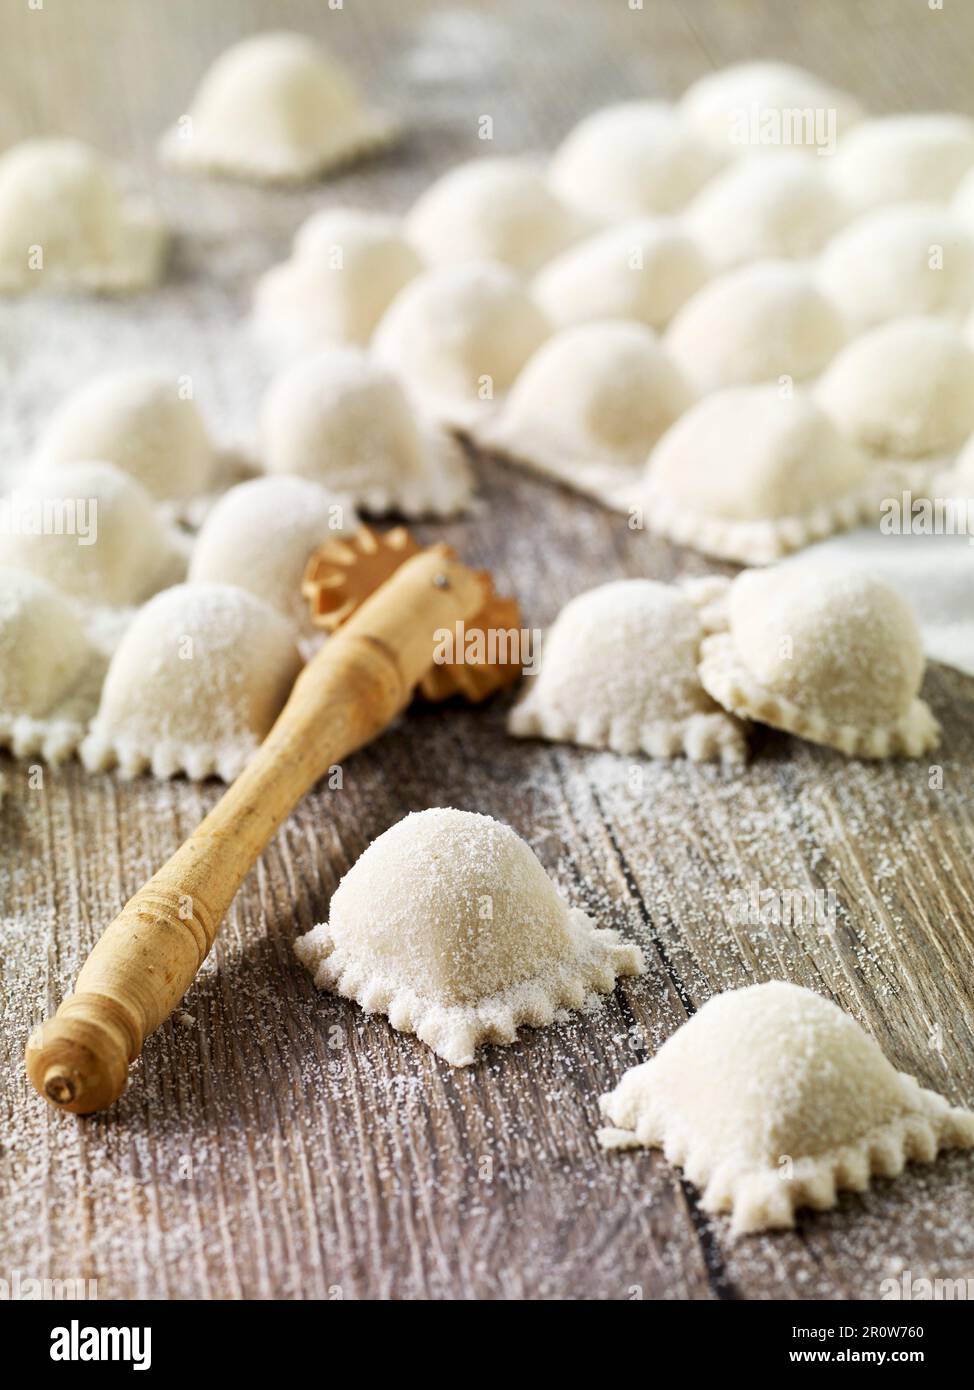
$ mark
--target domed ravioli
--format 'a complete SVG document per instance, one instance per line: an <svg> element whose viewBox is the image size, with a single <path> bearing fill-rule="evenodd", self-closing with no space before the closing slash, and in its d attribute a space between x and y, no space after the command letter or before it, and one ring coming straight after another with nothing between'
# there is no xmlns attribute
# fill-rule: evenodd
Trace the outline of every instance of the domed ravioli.
<svg viewBox="0 0 974 1390"><path fill-rule="evenodd" d="M398 372L414 396L434 415L451 425L465 426L490 410L505 393L526 361L550 333L549 323L512 269L492 262L467 262L436 268L410 282L393 301L379 325L372 345L377 361Z"/></svg>
<svg viewBox="0 0 974 1390"><path fill-rule="evenodd" d="M598 109L579 122L553 154L549 175L553 188L565 199L593 217L604 220L618 220L659 213L667 214L680 210L723 163L723 156L698 135L674 107L658 101L633 101Z"/></svg>
<svg viewBox="0 0 974 1390"><path fill-rule="evenodd" d="M351 208L330 208L314 214L298 229L291 258L267 271L258 282L254 295L254 321L258 334L272 346L288 354L312 351L331 344L366 345L386 308L398 292L424 268L421 259L405 239L398 218Z"/></svg>
<svg viewBox="0 0 974 1390"><path fill-rule="evenodd" d="M797 1209L827 1210L836 1206L838 1190L866 1191L873 1176L898 1177L908 1161L932 1162L942 1148L974 1148L974 1113L957 1108L891 1065L874 1040L833 1002L794 984L776 981L715 995L645 1063L628 1071L614 1090L600 1099L603 1114L613 1127L600 1132L605 1148L658 1147L703 1193L700 1205L708 1212L730 1212L735 1235L794 1226Z"/></svg>
<svg viewBox="0 0 974 1390"><path fill-rule="evenodd" d="M113 164L87 145L70 139L33 139L14 146L0 157L0 291L52 290L57 291L130 292L153 284L160 274L168 235L160 215L146 198L122 191Z"/></svg>
<svg viewBox="0 0 974 1390"><path fill-rule="evenodd" d="M395 125L388 117L367 107L343 67L321 46L302 34L272 31L247 37L224 51L205 74L188 112L162 137L161 154L171 164L259 182L297 182L309 180L377 151L395 137Z"/></svg>
<svg viewBox="0 0 974 1390"><path fill-rule="evenodd" d="M632 490L631 504L639 507L650 530L715 557L762 565L864 519L879 490L864 455L844 438L808 394L782 395L776 386L733 387L704 397L671 427L651 453L644 480Z"/></svg>
<svg viewBox="0 0 974 1390"><path fill-rule="evenodd" d="M927 460L957 449L974 429L974 349L959 329L939 319L919 317L895 320L878 326L853 339L836 357L817 385L817 399L846 436L873 454L904 461Z"/></svg>
<svg viewBox="0 0 974 1390"><path fill-rule="evenodd" d="M847 210L818 162L796 159L784 151L773 151L737 161L705 185L684 213L685 225L708 259L718 268L727 269L752 261L770 259L800 259L815 255L846 219Z"/></svg>
<svg viewBox="0 0 974 1390"><path fill-rule="evenodd" d="M675 316L665 336L665 346L679 366L700 391L711 391L730 386L788 379L800 382L818 373L846 342L846 326L838 309L818 288L806 267L783 261L764 261L731 270L707 283Z"/></svg>
<svg viewBox="0 0 974 1390"><path fill-rule="evenodd" d="M159 594L141 609L123 637L111 661L96 716L80 751L87 769L98 772L117 764L123 777L133 777L147 770L160 779L183 773L194 779L216 776L232 782L268 732L287 699L301 666L293 626L262 600L234 585L181 584Z"/></svg>
<svg viewBox="0 0 974 1390"><path fill-rule="evenodd" d="M551 260L534 279L533 294L552 322L561 327L595 319L616 318L633 320L661 329L689 297L709 279L711 268L701 251L677 221L665 218L645 218L627 222L593 235Z"/></svg>
<svg viewBox="0 0 974 1390"><path fill-rule="evenodd" d="M693 400L693 391L648 327L622 320L588 323L561 330L540 347L524 367L496 415L470 431L480 445L502 453L564 483L606 500L638 475L654 442Z"/></svg>
<svg viewBox="0 0 974 1390"><path fill-rule="evenodd" d="M13 494L18 526L0 530L0 563L26 569L44 578L73 598L95 606L132 607L185 574L186 552L176 532L165 525L146 491L136 480L109 463L80 462L39 469Z"/></svg>
<svg viewBox="0 0 974 1390"><path fill-rule="evenodd" d="M509 713L508 731L518 737L538 737L631 755L640 753L669 759L682 753L695 760L742 761L746 750L741 725L716 705L701 687L696 671L703 631L694 604L677 588L646 579L612 582L579 595L564 607L545 639L539 671L527 679L526 695Z"/></svg>
<svg viewBox="0 0 974 1390"><path fill-rule="evenodd" d="M358 1002L368 1012L383 1012L398 1031L413 1033L453 1066L469 1065L481 1043L513 1043L519 1025L548 1025L565 1009L579 1009L591 992L610 993L618 977L642 973L640 948L622 943L615 931L598 929L584 911L568 908L531 849L511 828L488 817L445 807L408 815L374 841L343 878L332 899L330 919L296 942L297 955L319 986Z"/></svg>
<svg viewBox="0 0 974 1390"><path fill-rule="evenodd" d="M279 374L271 384L261 405L260 426L266 470L309 478L374 514L395 511L411 516L456 514L469 502L471 488L469 471L460 446L445 432L419 415L393 372L355 349L332 349L295 362Z"/></svg>
<svg viewBox="0 0 974 1390"><path fill-rule="evenodd" d="M590 221L573 208L565 205L547 184L541 172L525 159L486 157L455 166L420 195L405 219L407 236L426 261L433 265L461 261L496 261L507 265L527 276L594 228Z"/></svg>
<svg viewBox="0 0 974 1390"><path fill-rule="evenodd" d="M193 547L188 576L190 583L229 583L251 592L292 621L307 637L310 627L307 604L302 594L302 580L309 556L328 538L355 528L356 518L351 507L316 483L301 477L274 475L241 483L224 494L205 519Z"/></svg>
<svg viewBox="0 0 974 1390"><path fill-rule="evenodd" d="M85 629L81 613L71 600L33 573L0 566L0 743L22 758L38 754L55 764L75 750L96 707L106 660Z"/></svg>
<svg viewBox="0 0 974 1390"><path fill-rule="evenodd" d="M182 391L177 376L157 368L126 368L98 376L62 401L54 410L37 444L37 455L40 463L57 465L96 460L112 464L135 479L155 499L185 500L208 491L214 471L214 450L196 401Z"/></svg>
<svg viewBox="0 0 974 1390"><path fill-rule="evenodd" d="M908 201L949 202L965 174L974 166L974 120L964 115L940 112L888 115L864 121L842 141L829 163L829 172L838 191L852 208L867 209L881 204Z"/></svg>
<svg viewBox="0 0 974 1390"><path fill-rule="evenodd" d="M703 642L699 672L704 689L725 709L856 757L918 756L938 746L941 728L919 693L925 667L921 635L912 608L897 592L867 572L816 558L772 569L746 571L728 584L725 606L711 600L707 612L711 634Z"/></svg>
<svg viewBox="0 0 974 1390"><path fill-rule="evenodd" d="M974 304L974 231L968 231L957 217L939 206L920 204L899 204L865 213L832 240L822 255L818 276L820 285L842 309L843 315L855 330L862 330L888 320L915 315L935 315L961 321Z"/></svg>
<svg viewBox="0 0 974 1390"><path fill-rule="evenodd" d="M770 61L755 61L731 65L700 77L686 90L679 106L682 114L691 127L717 147L732 154L759 153L774 145L806 151L828 150L861 119L862 111L855 99L797 65Z"/></svg>

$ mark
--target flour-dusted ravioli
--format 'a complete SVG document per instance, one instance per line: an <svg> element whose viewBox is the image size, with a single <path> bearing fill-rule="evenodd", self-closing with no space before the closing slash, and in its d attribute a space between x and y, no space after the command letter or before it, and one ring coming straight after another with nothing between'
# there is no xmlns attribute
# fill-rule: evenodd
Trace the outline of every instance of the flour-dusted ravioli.
<svg viewBox="0 0 974 1390"><path fill-rule="evenodd" d="M183 575L186 565L185 549L176 531L166 526L148 494L136 480L109 463L80 462L38 469L13 494L10 503L18 524L0 531L0 564L26 569L49 581L67 594L92 606L132 607Z"/></svg>
<svg viewBox="0 0 974 1390"><path fill-rule="evenodd" d="M615 581L579 595L563 608L544 641L539 672L528 678L526 694L509 714L508 731L518 737L536 737L588 747L606 748L622 754L670 758L684 754L694 760L744 761L745 745L741 723L725 714L703 690L696 671L703 631L695 605L678 588L646 579Z"/></svg>
<svg viewBox="0 0 974 1390"><path fill-rule="evenodd" d="M734 387L704 397L673 425L651 453L644 480L631 492L631 504L639 507L648 529L711 555L748 564L764 564L863 520L878 489L863 453L845 439L807 393L782 394L775 386Z"/></svg>
<svg viewBox="0 0 974 1390"><path fill-rule="evenodd" d="M470 431L479 444L502 453L576 489L605 500L638 477L651 446L692 401L695 394L648 327L635 323L618 320L588 323L564 329L543 344L525 366L497 414Z"/></svg>
<svg viewBox="0 0 974 1390"><path fill-rule="evenodd" d="M914 315L935 315L961 321L974 304L974 230L967 230L960 218L946 209L931 204L898 204L864 213L829 243L822 256L818 273L819 283L840 308L854 330L862 330L884 321Z"/></svg>
<svg viewBox="0 0 974 1390"><path fill-rule="evenodd" d="M32 572L0 566L0 746L9 748L17 757L38 755L55 764L73 752L83 738L86 726L96 709L107 660L86 629L81 611L69 598Z"/></svg>
<svg viewBox="0 0 974 1390"><path fill-rule="evenodd" d="M526 276L593 229L591 221L560 199L547 183L541 171L526 159L486 157L464 163L448 171L420 195L405 219L406 233L422 257L431 264L467 261L498 261Z"/></svg>
<svg viewBox="0 0 974 1390"><path fill-rule="evenodd" d="M394 373L359 350L335 348L298 361L283 370L272 382L261 405L260 420L263 460L268 471L307 477L372 513L400 512L408 516L449 516L461 511L471 498L471 478L460 445L440 427L426 420L414 407Z"/></svg>
<svg viewBox="0 0 974 1390"><path fill-rule="evenodd" d="M161 154L170 164L258 182L299 182L309 180L368 155L387 145L396 133L395 123L382 113L368 108L344 68L320 45L302 34L270 31L247 37L226 50L207 71L188 111L161 139Z"/></svg>
<svg viewBox="0 0 974 1390"><path fill-rule="evenodd" d="M891 321L856 337L838 354L818 383L817 398L841 431L862 448L876 455L903 461L926 460L944 455L959 447L974 428L974 348L959 329L936 318L918 317Z"/></svg>
<svg viewBox="0 0 974 1390"><path fill-rule="evenodd" d="M762 261L727 272L710 281L679 310L665 334L665 346L689 379L703 392L735 385L789 379L800 382L820 372L846 341L847 331L840 311L816 285L807 267L784 261Z"/></svg>
<svg viewBox="0 0 974 1390"><path fill-rule="evenodd" d="M862 110L854 98L797 65L768 61L755 61L731 65L700 77L685 92L679 108L690 125L717 147L731 154L754 154L777 146L808 151L827 149L861 119Z"/></svg>
<svg viewBox="0 0 974 1390"><path fill-rule="evenodd" d="M816 254L849 216L844 202L832 188L820 162L794 159L789 153L774 151L739 160L706 184L684 213L685 226L714 266L725 270L750 261L770 259L801 259Z"/></svg>
<svg viewBox="0 0 974 1390"><path fill-rule="evenodd" d="M80 750L87 769L98 772L117 765L123 777L134 777L148 770L159 779L182 773L195 780L216 776L229 783L237 776L270 729L290 693L301 666L293 625L261 599L233 585L180 584L159 594L141 609L121 640L109 667L97 714Z"/></svg>
<svg viewBox="0 0 974 1390"><path fill-rule="evenodd" d="M399 219L387 215L353 208L338 207L316 212L297 230L291 258L265 272L254 291L254 323L259 336L275 349L287 354L311 351L332 344L366 345L385 310L398 292L424 268L419 256L406 240Z"/></svg>
<svg viewBox="0 0 974 1390"><path fill-rule="evenodd" d="M723 157L687 124L677 109L661 101L632 101L599 109L582 119L554 152L549 173L552 186L567 201L599 220L617 220L658 213L668 214L679 210L723 164Z"/></svg>
<svg viewBox="0 0 974 1390"><path fill-rule="evenodd" d="M0 292L37 290L120 293L138 290L157 281L161 272L168 235L160 215L146 198L122 191L113 165L96 151L79 141L64 139L34 139L16 145L0 156Z"/></svg>
<svg viewBox="0 0 974 1390"><path fill-rule="evenodd" d="M725 602L709 597L706 623L711 632L702 645L699 673L703 686L722 707L743 718L753 719L856 757L918 756L939 745L940 727L926 703L919 697L925 666L921 634L912 608L897 592L868 572L817 557L770 569L746 571L727 583Z"/></svg>
<svg viewBox="0 0 974 1390"><path fill-rule="evenodd" d="M534 279L533 294L554 325L565 326L594 319L617 318L634 320L661 329L688 298L702 286L712 273L707 259L676 219L650 217L629 221L593 235L550 261Z"/></svg>
<svg viewBox="0 0 974 1390"><path fill-rule="evenodd" d="M702 1191L703 1210L730 1213L735 1235L793 1227L798 1209L829 1210L837 1205L839 1190L867 1191L872 1177L898 1177L908 1161L932 1162L942 1148L974 1148L974 1112L952 1107L944 1097L919 1085L915 1078L892 1067L875 1040L833 1002L800 986L777 981L717 994L671 1036L651 1060L628 1071L614 1090L600 1099L603 1114L613 1127L599 1132L605 1148L657 1147Z"/></svg>
<svg viewBox="0 0 974 1390"><path fill-rule="evenodd" d="M97 460L109 463L134 477L154 499L185 500L205 493L211 485L216 465L215 451L195 399L185 393L177 375L160 369L133 367L101 374L64 399L53 411L38 442L36 453L41 464L67 464Z"/></svg>
<svg viewBox="0 0 974 1390"><path fill-rule="evenodd" d="M302 593L302 581L309 556L328 538L354 529L357 523L352 507L313 481L296 476L276 475L244 482L226 492L205 519L193 547L188 576L190 583L229 583L251 592L293 621L305 638L311 635L308 607Z"/></svg>
<svg viewBox="0 0 974 1390"><path fill-rule="evenodd" d="M550 333L550 324L512 269L493 262L472 262L439 267L413 280L395 298L380 323L372 344L377 359L400 374L414 396L431 412L446 423L463 427L489 411L508 389L526 361Z"/></svg>
<svg viewBox="0 0 974 1390"><path fill-rule="evenodd" d="M453 1066L469 1065L481 1043L513 1043L519 1025L546 1026L568 1009L579 1009L593 992L610 993L618 977L642 973L643 961L639 947L623 943L615 931L598 928L582 910L569 908L529 847L511 828L488 817L445 807L408 815L375 840L343 878L331 901L330 919L296 942L296 952L318 986L358 1002L368 1012L383 1012L396 1030L413 1033Z"/></svg>
<svg viewBox="0 0 974 1390"><path fill-rule="evenodd" d="M974 119L955 113L913 113L883 116L862 122L840 145L827 166L838 192L853 206L862 209L903 201L949 202L964 176L974 165Z"/></svg>

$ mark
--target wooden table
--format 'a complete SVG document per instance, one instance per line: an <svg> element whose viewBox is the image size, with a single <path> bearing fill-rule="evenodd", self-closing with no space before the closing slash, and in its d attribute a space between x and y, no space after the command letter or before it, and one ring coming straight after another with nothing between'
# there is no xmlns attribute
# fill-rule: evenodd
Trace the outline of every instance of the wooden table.
<svg viewBox="0 0 974 1390"><path fill-rule="evenodd" d="M871 767L767 732L743 777L682 764L638 762L505 738L502 707L419 712L347 765L342 792L317 791L295 812L247 881L180 1018L150 1038L126 1096L110 1113L83 1120L53 1113L28 1090L20 1060L29 1028L60 1000L101 928L214 803L219 787L120 782L66 767L31 787L25 766L2 760L9 787L0 816L3 1020L0 1032L0 1274L96 1279L99 1298L876 1298L883 1278L974 1276L974 1164L957 1154L801 1221L796 1232L732 1243L724 1222L702 1214L695 1191L656 1154L603 1155L596 1144L597 1098L715 991L785 977L832 996L872 1031L894 1062L957 1102L974 1103L974 875L971 858L974 681L934 668L925 690L944 726L943 790L933 789L926 761ZM29 8L20 0L2 0L0 143L47 131L70 131L133 163L182 235L169 287L128 305L3 307L0 340L16 390L4 392L3 444L22 448L68 376L163 350L199 374L201 401L223 433L247 432L264 374L239 326L254 273L284 254L293 229L311 208L337 201L402 209L434 173L478 151L477 118L492 113L497 151L547 148L587 109L623 95L673 95L710 66L760 54L798 59L853 90L876 109L970 107L971 6L931 10L913 0L792 6L772 3L573 4L508 0L465 9L387 0L330 11L323 3L167 0ZM645 946L647 975L624 983L599 1011L488 1051L479 1067L453 1071L423 1046L314 988L291 954L294 937L325 916L336 882L371 840L408 811L436 805L478 809L506 820L526 837L575 902ZM274 193L165 175L153 162L154 135L180 112L202 67L235 36L284 23L323 35L409 127L405 145L382 161L313 191ZM707 572L704 560L627 530L624 520L486 459L477 464L488 511L436 531L521 596L531 625L546 623L573 593L609 578ZM837 926L735 926L727 905L747 885L836 892Z"/></svg>

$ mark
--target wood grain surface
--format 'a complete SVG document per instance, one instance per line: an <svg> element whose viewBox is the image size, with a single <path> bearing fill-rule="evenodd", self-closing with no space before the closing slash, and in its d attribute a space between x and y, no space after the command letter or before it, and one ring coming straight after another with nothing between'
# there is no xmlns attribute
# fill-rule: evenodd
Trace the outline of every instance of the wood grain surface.
<svg viewBox="0 0 974 1390"><path fill-rule="evenodd" d="M0 1276L96 1279L98 1298L875 1299L886 1277L974 1277L974 1163L956 1154L801 1220L795 1232L734 1242L659 1154L602 1155L596 1143L597 1098L717 990L780 977L831 995L873 1033L896 1065L960 1103L974 1104L973 681L934 667L924 690L945 727L941 787L925 760L872 767L767 731L744 776L508 740L503 707L418 710L345 767L343 789L314 791L291 817L249 877L182 1012L150 1038L125 1097L109 1112L84 1120L54 1113L29 1090L21 1060L30 1028L60 1001L101 929L216 801L220 788L88 776L72 765L42 777L2 757L6 794L0 812ZM678 94L692 78L725 62L758 55L796 59L851 89L876 110L971 107L972 6L893 0L792 5L699 0L584 3L508 0L483 5L237 0L85 0L85 5L0 0L0 146L35 133L71 132L128 161L164 205L180 236L169 286L128 305L0 308L0 359L18 391L4 390L0 442L24 449L74 357L91 369L165 340L205 381L220 430L246 433L264 377L240 326L254 273L283 255L295 228L310 209L336 202L402 209L436 172L479 151L477 118L493 115L496 151L548 149L582 113L615 97ZM499 816L525 836L575 903L644 945L649 969L591 1013L485 1053L480 1066L459 1071L344 1001L317 993L293 957L292 940L326 915L335 884L369 842L408 810L449 804ZM319 35L352 64L374 99L402 114L409 133L398 151L327 186L279 194L165 174L153 160L155 135L181 112L202 69L235 36L285 24ZM706 561L628 530L624 520L488 459L477 460L484 512L421 534L445 538L521 598L530 624L544 625L575 592L613 577L708 573ZM835 923L740 926L728 908L736 892L752 883L778 891L834 891Z"/></svg>

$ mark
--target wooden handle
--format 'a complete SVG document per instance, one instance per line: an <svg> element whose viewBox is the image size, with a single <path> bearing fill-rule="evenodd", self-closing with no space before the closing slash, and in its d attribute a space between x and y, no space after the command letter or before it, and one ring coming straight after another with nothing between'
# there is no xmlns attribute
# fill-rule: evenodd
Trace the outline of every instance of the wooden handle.
<svg viewBox="0 0 974 1390"><path fill-rule="evenodd" d="M483 581L452 558L444 547L434 547L409 561L363 605L302 671L287 703L258 752L195 832L107 927L78 976L74 993L63 1001L55 1016L37 1029L26 1046L26 1067L32 1084L51 1104L76 1113L89 1113L111 1104L124 1090L129 1065L139 1054L147 1035L169 1016L193 981L242 880L292 808L332 765L375 738L408 703L416 685L433 663L434 632L472 618L484 604Z"/></svg>

